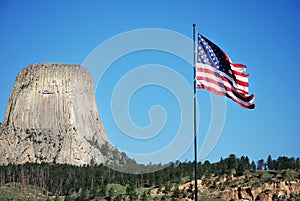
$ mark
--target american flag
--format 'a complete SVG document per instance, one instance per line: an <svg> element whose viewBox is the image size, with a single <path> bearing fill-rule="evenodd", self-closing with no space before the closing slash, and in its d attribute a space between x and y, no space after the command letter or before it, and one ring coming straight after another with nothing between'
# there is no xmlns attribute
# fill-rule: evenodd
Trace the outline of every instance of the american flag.
<svg viewBox="0 0 300 201"><path fill-rule="evenodd" d="M233 64L229 57L216 45L207 39L203 35L198 34L197 56L196 67L196 77L197 87L205 89L219 95L227 96L240 105L245 108L251 109L255 108L254 99L254 94L248 95L248 74L245 74L246 66L242 64Z"/></svg>

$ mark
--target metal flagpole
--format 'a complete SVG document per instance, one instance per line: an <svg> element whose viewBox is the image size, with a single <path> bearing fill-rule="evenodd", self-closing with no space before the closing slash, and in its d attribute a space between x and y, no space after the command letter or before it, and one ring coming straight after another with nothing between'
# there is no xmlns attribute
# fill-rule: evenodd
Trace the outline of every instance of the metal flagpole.
<svg viewBox="0 0 300 201"><path fill-rule="evenodd" d="M195 155L194 164L195 188L195 201L198 201L198 195L197 174L197 133L196 112L196 65L195 67L196 61L196 43L195 45L196 39L196 24L193 24L193 40L194 58L194 157Z"/></svg>

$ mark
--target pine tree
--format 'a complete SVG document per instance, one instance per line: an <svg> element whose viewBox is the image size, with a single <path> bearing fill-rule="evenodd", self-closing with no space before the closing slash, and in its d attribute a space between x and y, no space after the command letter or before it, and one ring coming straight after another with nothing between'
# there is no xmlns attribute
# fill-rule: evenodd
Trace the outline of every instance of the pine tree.
<svg viewBox="0 0 300 201"><path fill-rule="evenodd" d="M300 170L300 158L298 157L297 156L296 163L295 170L298 171Z"/></svg>
<svg viewBox="0 0 300 201"><path fill-rule="evenodd" d="M265 163L264 159L260 159L259 161L258 159L257 166L257 170L263 170L264 165L265 167Z"/></svg>
<svg viewBox="0 0 300 201"><path fill-rule="evenodd" d="M135 190L135 188L131 183L130 185L126 187L126 192L128 195Z"/></svg>
<svg viewBox="0 0 300 201"><path fill-rule="evenodd" d="M273 162L272 158L270 154L267 159L267 165L269 170L274 170L274 160Z"/></svg>
<svg viewBox="0 0 300 201"><path fill-rule="evenodd" d="M243 175L245 170L248 170L250 166L249 162L249 158L247 157L242 156L238 163L237 168L237 175L239 176Z"/></svg>
<svg viewBox="0 0 300 201"><path fill-rule="evenodd" d="M227 170L231 172L233 169L236 170L238 165L238 161L237 157L233 154L230 154L228 158L226 159L227 169Z"/></svg>
<svg viewBox="0 0 300 201"><path fill-rule="evenodd" d="M115 191L114 187L111 187L108 192L108 195L110 199L113 199L115 195Z"/></svg>
<svg viewBox="0 0 300 201"><path fill-rule="evenodd" d="M65 197L64 201L72 201L71 197L69 196L65 196Z"/></svg>
<svg viewBox="0 0 300 201"><path fill-rule="evenodd" d="M173 192L172 198L179 198L181 193L179 188L177 185Z"/></svg>
<svg viewBox="0 0 300 201"><path fill-rule="evenodd" d="M255 172L256 170L256 165L254 161L252 161L250 165L250 171Z"/></svg>
<svg viewBox="0 0 300 201"><path fill-rule="evenodd" d="M146 191L144 191L141 197L141 199L142 201L146 201L147 199L147 195Z"/></svg>

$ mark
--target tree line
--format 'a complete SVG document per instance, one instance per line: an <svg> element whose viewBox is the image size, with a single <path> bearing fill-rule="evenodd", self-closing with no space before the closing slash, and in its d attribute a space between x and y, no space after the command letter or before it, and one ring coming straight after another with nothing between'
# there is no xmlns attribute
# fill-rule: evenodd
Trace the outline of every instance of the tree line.
<svg viewBox="0 0 300 201"><path fill-rule="evenodd" d="M194 179L194 165L193 161L183 162L176 161L167 165L163 169L153 172L145 174L127 174L113 170L102 164L97 164L78 166L63 164L35 163L0 165L0 186L10 183L18 183L23 186L30 185L43 188L55 195L67 196L75 194L83 194L88 191L91 200L96 196L110 196L112 190L108 188L109 184L119 184L123 186L127 186L126 192L130 195L137 188L164 187L174 184L180 184ZM224 159L222 157L219 162L211 163L209 161L199 162L197 166L199 179L205 176L216 175L233 174L237 176L243 175L246 170L253 172L259 170L277 170L292 169L300 172L300 159L291 157L281 156L274 160L270 155L266 161L262 159L256 162L252 161L246 156L236 157L233 153ZM149 168L154 165L148 164Z"/></svg>

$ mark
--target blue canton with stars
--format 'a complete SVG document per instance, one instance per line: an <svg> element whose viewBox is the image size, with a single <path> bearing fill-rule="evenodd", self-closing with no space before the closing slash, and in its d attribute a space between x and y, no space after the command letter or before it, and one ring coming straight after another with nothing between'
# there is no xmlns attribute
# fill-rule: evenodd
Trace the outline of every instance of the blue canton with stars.
<svg viewBox="0 0 300 201"><path fill-rule="evenodd" d="M198 55L197 60L199 63L203 63L211 66L216 68L221 71L227 74L230 72L231 66L230 68L230 63L226 60L226 56L222 50L216 45L204 37L199 34L198 35Z"/></svg>

